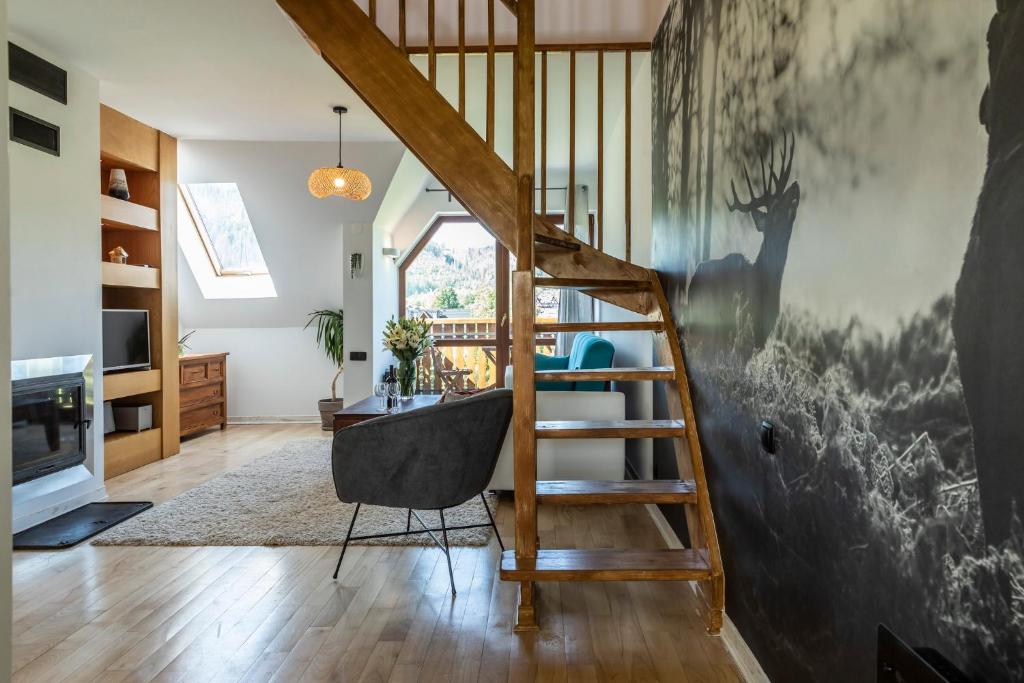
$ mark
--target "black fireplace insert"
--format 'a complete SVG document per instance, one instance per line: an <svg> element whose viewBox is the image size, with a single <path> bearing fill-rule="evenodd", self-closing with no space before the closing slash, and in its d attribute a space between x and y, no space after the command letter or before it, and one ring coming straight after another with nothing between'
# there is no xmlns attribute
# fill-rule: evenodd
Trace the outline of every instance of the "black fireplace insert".
<svg viewBox="0 0 1024 683"><path fill-rule="evenodd" d="M12 440L13 484L17 485L85 462L87 431L90 423L86 410L85 378L82 372L12 380Z"/></svg>

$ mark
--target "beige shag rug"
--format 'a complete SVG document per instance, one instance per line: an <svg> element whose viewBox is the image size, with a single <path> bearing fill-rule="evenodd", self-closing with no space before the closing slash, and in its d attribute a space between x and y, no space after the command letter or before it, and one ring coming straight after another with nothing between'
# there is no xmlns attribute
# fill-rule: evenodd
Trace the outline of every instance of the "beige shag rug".
<svg viewBox="0 0 1024 683"><path fill-rule="evenodd" d="M340 502L335 493L331 471L330 439L309 438L291 441L276 451L200 485L116 526L93 541L94 545L160 546L329 546L342 545L355 505ZM352 535L359 535L405 531L407 510L362 505ZM446 512L444 521L451 526L487 523L489 519L478 497ZM450 545L478 546L487 544L492 534L490 527L449 532ZM357 541L351 543L382 545L433 545L427 534ZM420 517L433 528L440 526L437 512L419 512ZM497 502L492 495L488 500L493 512ZM419 526L413 517L413 529Z"/></svg>

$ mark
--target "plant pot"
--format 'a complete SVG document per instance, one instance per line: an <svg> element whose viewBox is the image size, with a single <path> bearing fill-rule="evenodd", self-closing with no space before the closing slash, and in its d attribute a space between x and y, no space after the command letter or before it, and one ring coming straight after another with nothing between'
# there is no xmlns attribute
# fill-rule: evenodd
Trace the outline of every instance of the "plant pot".
<svg viewBox="0 0 1024 683"><path fill-rule="evenodd" d="M329 431L333 430L334 413L344 408L344 403L343 399L331 399L322 399L318 401L318 406L322 422L322 430Z"/></svg>

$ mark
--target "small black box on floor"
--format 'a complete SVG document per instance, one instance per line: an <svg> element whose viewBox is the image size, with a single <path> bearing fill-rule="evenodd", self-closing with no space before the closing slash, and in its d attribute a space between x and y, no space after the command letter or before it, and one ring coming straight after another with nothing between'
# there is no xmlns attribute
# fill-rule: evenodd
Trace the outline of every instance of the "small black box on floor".
<svg viewBox="0 0 1024 683"><path fill-rule="evenodd" d="M35 526L15 534L13 546L14 550L58 549L71 547L108 529L152 507L153 502L102 502L88 504Z"/></svg>

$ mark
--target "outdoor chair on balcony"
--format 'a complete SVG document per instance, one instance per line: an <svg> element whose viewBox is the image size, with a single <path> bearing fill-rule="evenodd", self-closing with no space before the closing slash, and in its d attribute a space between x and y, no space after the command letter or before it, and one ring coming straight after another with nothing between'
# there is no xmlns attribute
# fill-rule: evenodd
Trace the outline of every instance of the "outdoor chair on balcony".
<svg viewBox="0 0 1024 683"><path fill-rule="evenodd" d="M491 527L498 536L499 545L504 548L483 492L492 476L512 415L513 406L511 390L493 390L466 399L374 419L340 430L334 437L332 457L333 478L339 500L356 504L334 575L336 579L350 540L356 540L426 533L446 555L453 596L455 588L447 533L452 530ZM360 508L364 504L409 509L406 532L352 536ZM452 527L445 524L445 511L468 501L480 495L490 522ZM416 510L430 510L439 512L440 528L428 528ZM417 518L421 529L411 530L411 517Z"/></svg>
<svg viewBox="0 0 1024 683"><path fill-rule="evenodd" d="M458 392L477 389L469 378L474 374L471 369L459 369L434 346L429 349L433 369L441 383L443 392L449 392L454 391Z"/></svg>

